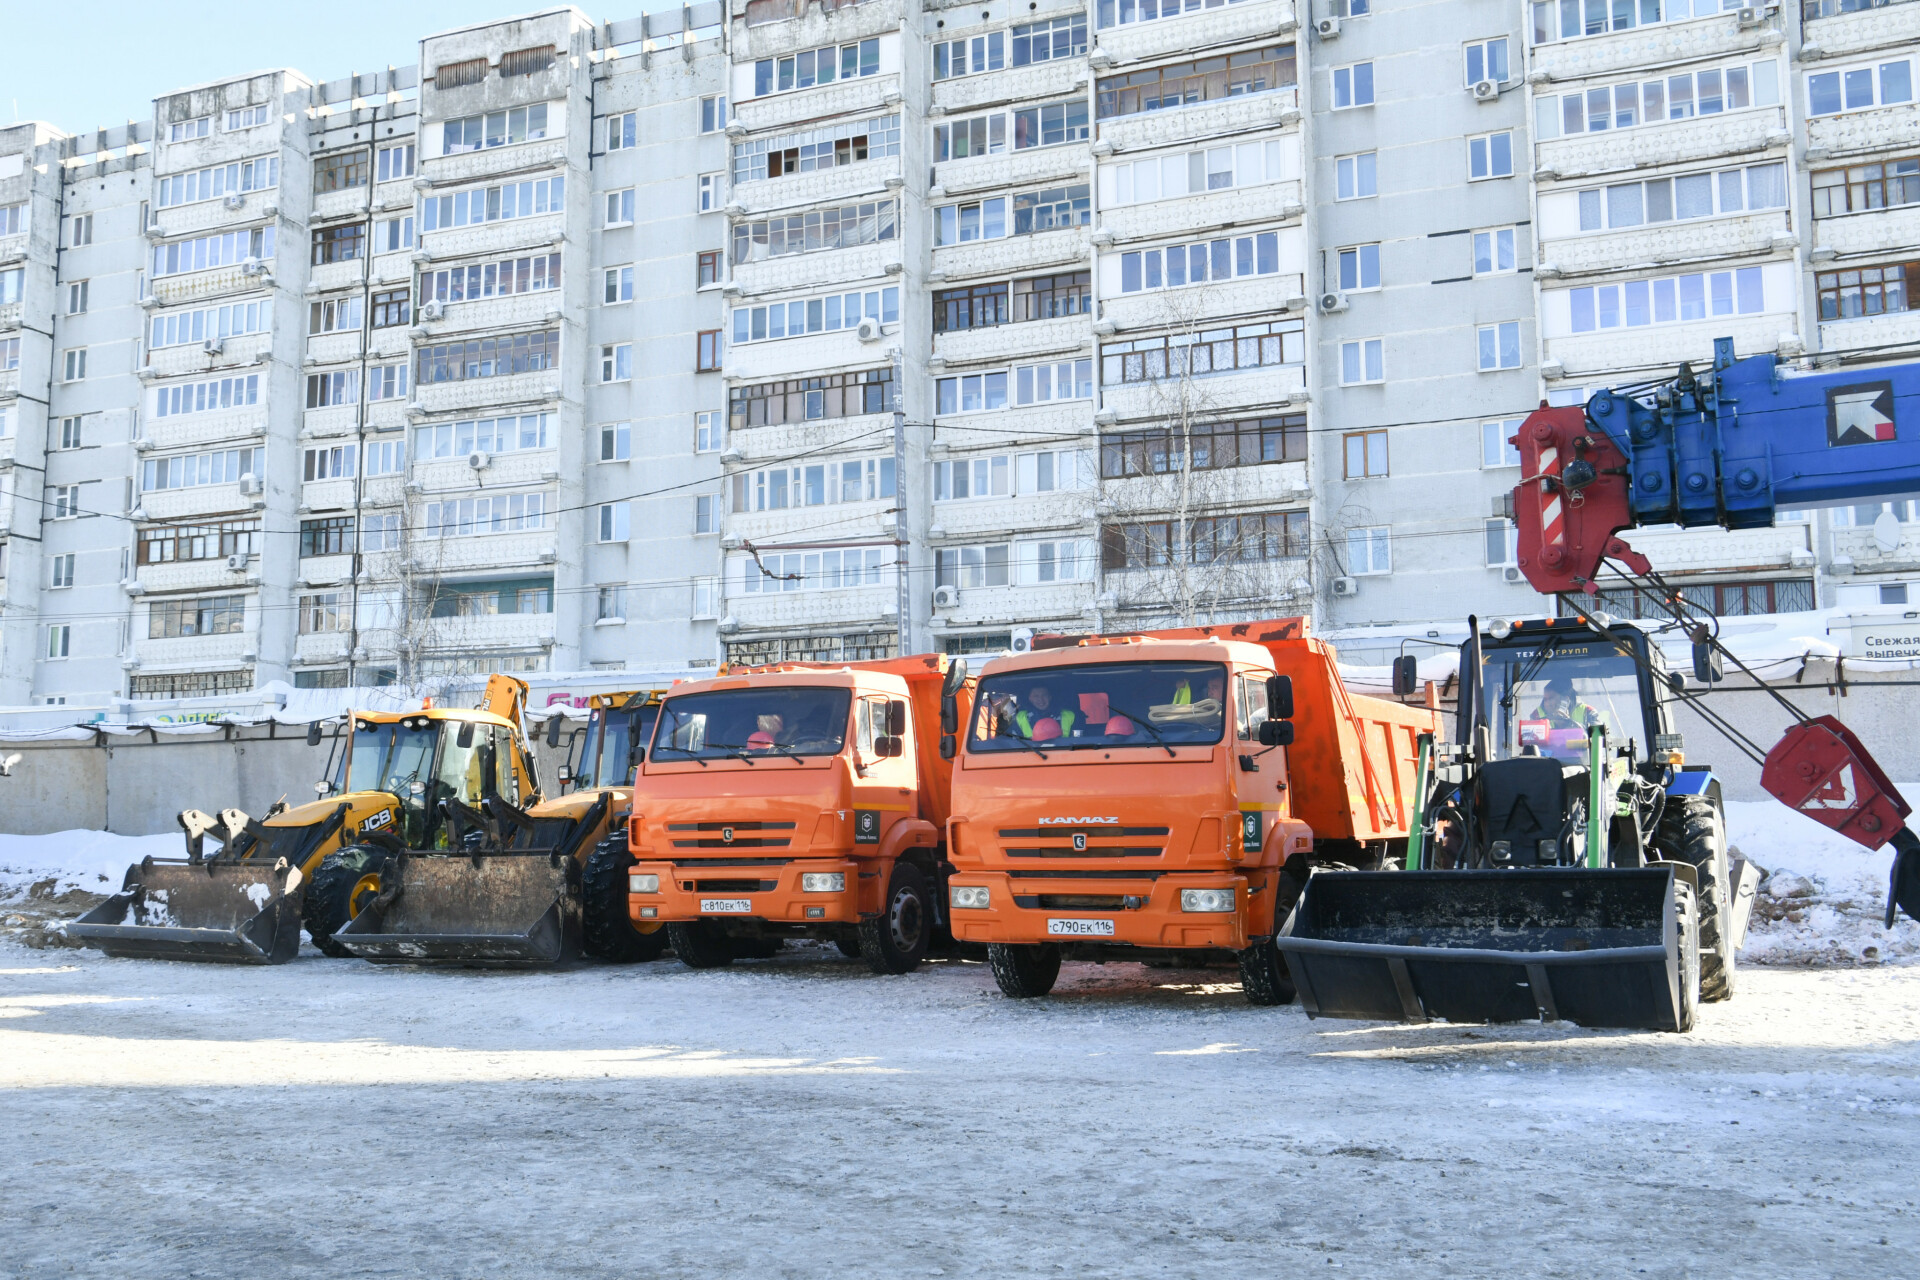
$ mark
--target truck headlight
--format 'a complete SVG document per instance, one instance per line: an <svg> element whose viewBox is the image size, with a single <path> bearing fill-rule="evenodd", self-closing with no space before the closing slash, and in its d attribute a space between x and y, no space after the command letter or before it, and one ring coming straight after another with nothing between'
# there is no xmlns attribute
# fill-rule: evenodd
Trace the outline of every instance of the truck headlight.
<svg viewBox="0 0 1920 1280"><path fill-rule="evenodd" d="M641 894L650 894L659 892L659 876L655 874L629 874L629 887L630 893Z"/></svg>
<svg viewBox="0 0 1920 1280"><path fill-rule="evenodd" d="M1183 889L1180 896L1182 912L1232 912L1235 908L1235 890L1230 889Z"/></svg>
<svg viewBox="0 0 1920 1280"><path fill-rule="evenodd" d="M801 888L803 892L816 893L844 892L846 885L846 876L844 872L831 873L803 873L801 877Z"/></svg>
<svg viewBox="0 0 1920 1280"><path fill-rule="evenodd" d="M950 886L950 904L955 909L984 909L990 905L990 889L983 886L956 886Z"/></svg>

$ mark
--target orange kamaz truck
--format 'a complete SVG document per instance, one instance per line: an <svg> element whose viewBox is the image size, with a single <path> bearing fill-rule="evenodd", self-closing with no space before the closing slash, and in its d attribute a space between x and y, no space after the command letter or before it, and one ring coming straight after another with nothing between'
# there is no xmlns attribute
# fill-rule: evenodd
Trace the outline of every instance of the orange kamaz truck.
<svg viewBox="0 0 1920 1280"><path fill-rule="evenodd" d="M841 664L797 663L730 671L720 678L678 684L662 700L650 748L635 777L629 839L629 911L637 928L665 923L673 952L694 969L725 965L737 957L770 954L784 939L809 936L832 940L878 973L904 973L917 967L945 922L945 842L954 733L972 706L965 668L937 655Z"/></svg>
<svg viewBox="0 0 1920 1280"><path fill-rule="evenodd" d="M1250 1002L1283 1005L1295 994L1272 937L1316 862L1371 867L1403 855L1411 817L1419 734L1441 732L1437 698L1422 708L1348 692L1329 643L1309 637L1306 618L1089 638L1039 638L1033 652L994 659L981 671L971 711L948 708L966 729L953 773L947 844L952 934L962 942L986 942L998 985L1009 996L1034 997L1051 991L1063 959L1138 961L1236 956Z"/></svg>

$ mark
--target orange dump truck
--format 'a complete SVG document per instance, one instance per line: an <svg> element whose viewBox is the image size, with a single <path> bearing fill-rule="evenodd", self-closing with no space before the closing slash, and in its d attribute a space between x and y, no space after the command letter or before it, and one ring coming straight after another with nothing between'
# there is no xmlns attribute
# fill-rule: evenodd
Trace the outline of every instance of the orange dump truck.
<svg viewBox="0 0 1920 1280"><path fill-rule="evenodd" d="M1042 638L1031 653L995 659L982 670L954 771L947 843L952 933L961 942L986 942L997 982L1012 997L1042 996L1053 987L1063 958L1104 961L1237 956L1248 1000L1256 1004L1286 1004L1294 992L1272 938L1315 861L1367 867L1403 853L1412 815L1419 734L1441 732L1439 711L1349 693L1328 643L1308 637L1305 618L1081 639Z"/></svg>
<svg viewBox="0 0 1920 1280"><path fill-rule="evenodd" d="M639 928L665 922L674 952L691 968L722 966L738 956L767 955L786 937L829 938L877 972L904 973L918 966L945 920L945 838L954 732L972 707L965 668L936 655L835 665L810 663L735 670L720 678L677 684L660 705L654 737L635 779L629 834L629 911ZM943 705L953 717L943 729Z"/></svg>

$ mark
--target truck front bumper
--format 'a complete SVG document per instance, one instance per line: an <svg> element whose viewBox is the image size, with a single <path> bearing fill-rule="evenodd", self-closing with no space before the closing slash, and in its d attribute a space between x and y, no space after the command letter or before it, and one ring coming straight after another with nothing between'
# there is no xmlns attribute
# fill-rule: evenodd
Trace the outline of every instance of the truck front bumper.
<svg viewBox="0 0 1920 1280"><path fill-rule="evenodd" d="M1099 944L1160 949L1243 950L1247 945L1248 890L1246 877L1229 873L1168 874L1147 885L1118 883L1112 880L1018 879L1003 871L961 870L952 874L948 893L964 888L985 888L989 894L987 907L950 909L953 937L962 942L1017 944ZM1232 890L1235 909L1221 912L1185 911L1181 904L1182 890ZM1109 905L1066 905L1061 899L1107 900Z"/></svg>
<svg viewBox="0 0 1920 1280"><path fill-rule="evenodd" d="M777 866L704 866L666 861L636 861L629 870L632 875L650 874L658 876L658 893L629 893L629 917L640 926L708 919L803 925L856 924L861 919L863 902L871 902L868 912L876 912L885 890L879 861L835 858L802 858ZM846 887L835 891L807 891L802 888L802 875L843 874Z"/></svg>

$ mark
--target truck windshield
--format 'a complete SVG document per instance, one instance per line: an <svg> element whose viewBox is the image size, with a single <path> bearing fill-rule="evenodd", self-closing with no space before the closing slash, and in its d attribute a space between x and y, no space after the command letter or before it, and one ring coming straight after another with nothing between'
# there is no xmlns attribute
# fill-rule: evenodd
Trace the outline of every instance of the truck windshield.
<svg viewBox="0 0 1920 1280"><path fill-rule="evenodd" d="M667 699L661 706L649 758L656 760L754 758L787 755L838 755L846 739L852 691L844 688L804 687L761 687L695 693Z"/></svg>
<svg viewBox="0 0 1920 1280"><path fill-rule="evenodd" d="M387 791L405 799L412 781L424 779L430 767L437 735L437 724L429 720L420 720L380 723L358 722L354 731L350 752L343 757L341 775L336 781L336 790Z"/></svg>
<svg viewBox="0 0 1920 1280"><path fill-rule="evenodd" d="M1043 668L1005 673L984 678L979 688L969 748L970 752L1043 751L1171 744L1209 744L1220 741L1225 721L1226 667L1215 663L1135 662Z"/></svg>
<svg viewBox="0 0 1920 1280"><path fill-rule="evenodd" d="M1569 639L1537 645L1486 648L1480 696L1480 721L1492 730L1496 759L1534 753L1572 761L1586 760L1590 727L1603 725L1610 750L1633 741L1639 759L1647 759L1639 673L1632 658L1603 640Z"/></svg>
<svg viewBox="0 0 1920 1280"><path fill-rule="evenodd" d="M636 741L643 744L651 734L658 711L658 705L630 709L609 709L590 721L581 758L580 776L575 781L580 788L622 787L632 783L632 767L639 761L629 758L630 748Z"/></svg>

